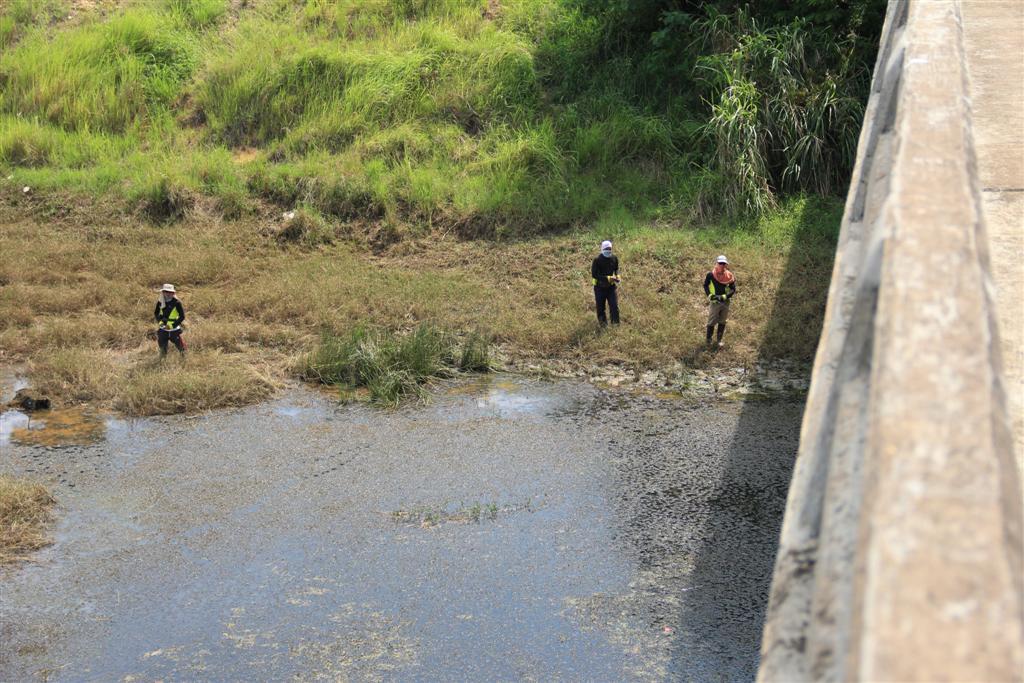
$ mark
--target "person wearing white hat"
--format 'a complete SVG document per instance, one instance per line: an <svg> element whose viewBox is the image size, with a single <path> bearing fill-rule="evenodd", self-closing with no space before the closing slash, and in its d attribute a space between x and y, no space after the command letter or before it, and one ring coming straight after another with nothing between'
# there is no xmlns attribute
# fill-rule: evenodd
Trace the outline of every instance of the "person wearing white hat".
<svg viewBox="0 0 1024 683"><path fill-rule="evenodd" d="M706 274L703 287L710 305L708 322L706 328L706 342L710 347L713 343L713 335L717 324L717 348L723 348L723 338L729 313L729 302L736 292L736 284L735 277L728 267L729 263L725 255L718 255L714 268Z"/></svg>
<svg viewBox="0 0 1024 683"><path fill-rule="evenodd" d="M186 349L184 341L181 337L182 330L181 326L185 318L185 313L181 302L176 296L175 287L171 284L163 284L154 312L154 316L158 325L157 336L161 359L166 356L168 349L168 342L173 343L183 357Z"/></svg>
<svg viewBox="0 0 1024 683"><path fill-rule="evenodd" d="M601 245L601 252L592 262L591 274L594 290L598 322L602 327L607 325L606 304L610 315L612 324L618 325L620 321L616 286L621 280L618 273L619 266L617 257L612 254L612 241L604 240Z"/></svg>

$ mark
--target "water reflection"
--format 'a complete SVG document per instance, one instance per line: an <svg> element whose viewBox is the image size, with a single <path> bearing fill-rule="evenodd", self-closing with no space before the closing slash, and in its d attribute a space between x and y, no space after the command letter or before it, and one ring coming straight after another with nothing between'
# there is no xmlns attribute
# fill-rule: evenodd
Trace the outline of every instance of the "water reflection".
<svg viewBox="0 0 1024 683"><path fill-rule="evenodd" d="M0 414L0 446L13 442L18 444L48 447L61 446L81 446L93 444L104 440L108 435L109 430L122 430L128 425L125 421L82 407L69 408L41 411L30 414L16 410L8 410Z"/></svg>

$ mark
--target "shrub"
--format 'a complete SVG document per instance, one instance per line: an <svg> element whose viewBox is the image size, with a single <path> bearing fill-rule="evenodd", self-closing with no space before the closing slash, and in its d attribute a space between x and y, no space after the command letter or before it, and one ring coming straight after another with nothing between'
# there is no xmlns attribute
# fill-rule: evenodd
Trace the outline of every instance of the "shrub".
<svg viewBox="0 0 1024 683"><path fill-rule="evenodd" d="M746 209L759 214L775 206L777 196L805 192L827 195L843 191L854 159L869 75L865 65L844 57L853 49L844 39L812 31L802 20L766 29L741 12L731 21L714 14L703 24L720 44L718 52L698 59L698 69L703 75L703 92L711 111L702 133L709 146L708 165L726 181L721 207L730 212Z"/></svg>

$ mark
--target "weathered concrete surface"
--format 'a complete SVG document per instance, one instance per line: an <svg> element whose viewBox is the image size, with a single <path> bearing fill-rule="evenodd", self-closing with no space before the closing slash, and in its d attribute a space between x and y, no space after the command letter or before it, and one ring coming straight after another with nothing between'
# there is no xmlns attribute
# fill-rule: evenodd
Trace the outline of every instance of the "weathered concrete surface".
<svg viewBox="0 0 1024 683"><path fill-rule="evenodd" d="M961 3L974 137L982 201L991 261L1009 413L1013 426L1018 466L1024 470L1024 3L1019 0L968 0Z"/></svg>
<svg viewBox="0 0 1024 683"><path fill-rule="evenodd" d="M0 571L0 681L258 681L269 680L582 681L665 680L703 682L751 680L755 674L766 595L802 409L802 402L685 401L601 390L578 382L541 383L495 378L437 393L431 404L387 412L337 404L333 398L299 388L263 405L193 417L107 422L103 441L58 449L16 444L0 428L0 472L38 478L52 485L60 506L56 543L23 567Z"/></svg>
<svg viewBox="0 0 1024 683"><path fill-rule="evenodd" d="M968 63L988 73L981 49L967 50L960 16L982 16L1011 32L1020 3L893 0L889 8L845 216L781 539L763 641L759 680L1018 681L1024 668L1021 542L1021 489L1015 460L996 315L998 291L992 279L982 191L975 159ZM991 132L981 162L1014 153ZM983 37L1010 62L1022 54L1014 43ZM1012 122L1024 100L1001 102ZM1004 167L990 161L994 178Z"/></svg>

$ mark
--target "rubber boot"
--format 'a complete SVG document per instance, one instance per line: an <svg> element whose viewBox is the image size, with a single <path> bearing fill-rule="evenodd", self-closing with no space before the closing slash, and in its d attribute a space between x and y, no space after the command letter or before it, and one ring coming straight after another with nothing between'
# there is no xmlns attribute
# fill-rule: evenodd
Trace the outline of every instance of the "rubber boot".
<svg viewBox="0 0 1024 683"><path fill-rule="evenodd" d="M706 342L709 347L712 343L713 334L714 330L714 325L707 325L706 328Z"/></svg>
<svg viewBox="0 0 1024 683"><path fill-rule="evenodd" d="M717 342L718 348L724 348L723 338L725 330L726 324L724 323L719 323L717 333Z"/></svg>

